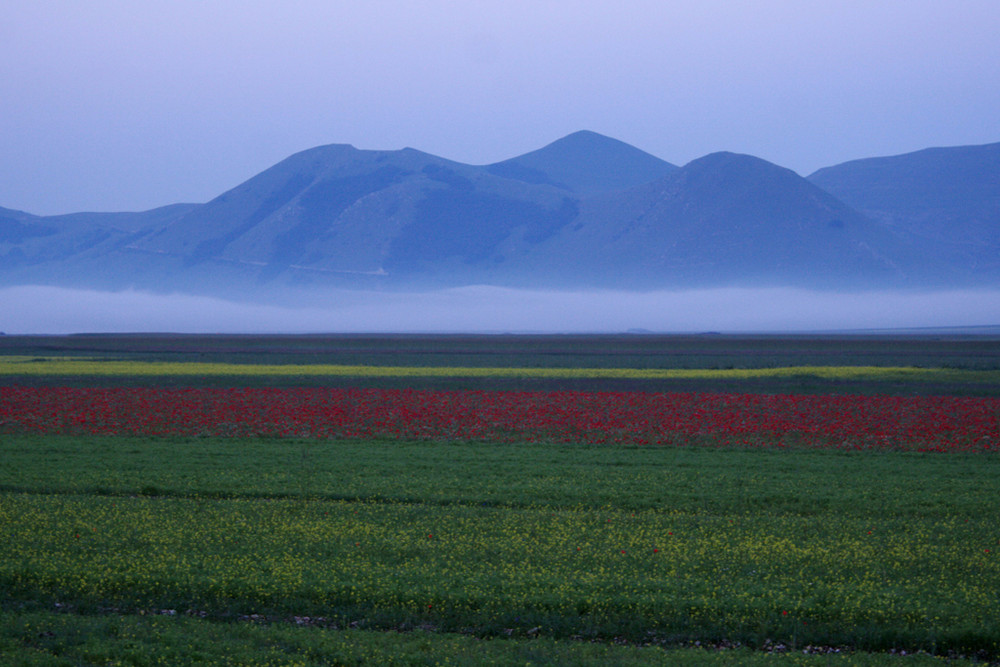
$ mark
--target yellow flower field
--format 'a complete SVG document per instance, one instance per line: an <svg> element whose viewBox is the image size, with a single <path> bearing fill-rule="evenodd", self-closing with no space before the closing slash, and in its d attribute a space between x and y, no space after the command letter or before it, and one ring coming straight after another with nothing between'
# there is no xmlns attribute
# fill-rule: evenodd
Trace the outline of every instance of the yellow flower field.
<svg viewBox="0 0 1000 667"><path fill-rule="evenodd" d="M366 378L499 378L672 380L707 379L725 380L783 378L805 376L831 380L926 381L1000 382L1000 371L966 370L904 366L792 366L761 368L622 368L403 366L307 364L242 364L211 362L169 362L108 360L85 357L47 357L3 356L0 360L0 376L197 376L201 377L222 376L320 376Z"/></svg>

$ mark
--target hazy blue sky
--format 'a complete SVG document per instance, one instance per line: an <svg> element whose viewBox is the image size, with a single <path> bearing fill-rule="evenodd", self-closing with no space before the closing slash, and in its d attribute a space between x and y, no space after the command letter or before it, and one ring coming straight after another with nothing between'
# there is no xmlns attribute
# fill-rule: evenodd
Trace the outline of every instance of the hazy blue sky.
<svg viewBox="0 0 1000 667"><path fill-rule="evenodd" d="M576 130L589 129L623 140L679 165L717 149L750 153L805 173L853 158L901 153L932 146L1000 142L1000 4L995 0L719 0L578 2L546 0L299 1L6 0L0 22L0 205L41 214L86 210L139 210L180 201L206 201L296 151L327 143L350 143L360 148L393 149L409 146L467 163L489 163L532 150Z"/></svg>

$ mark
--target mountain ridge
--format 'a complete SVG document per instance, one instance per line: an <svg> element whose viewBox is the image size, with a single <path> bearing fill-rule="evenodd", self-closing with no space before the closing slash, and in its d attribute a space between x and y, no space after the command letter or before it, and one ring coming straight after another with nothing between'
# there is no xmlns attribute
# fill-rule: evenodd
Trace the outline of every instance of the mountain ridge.
<svg viewBox="0 0 1000 667"><path fill-rule="evenodd" d="M294 288L418 289L476 284L528 286L648 289L743 284L760 284L852 289L996 284L1000 279L1000 144L932 149L886 158L866 158L818 170L808 177L756 157L723 151L704 156L679 167L618 140L581 130L521 156L488 165L468 165L410 148L389 151L360 149L348 144L329 144L299 151L203 204L176 204L136 213L81 213L44 217L0 207L0 284L54 284L115 289L177 290L236 296Z"/></svg>
<svg viewBox="0 0 1000 667"><path fill-rule="evenodd" d="M814 286L844 282L843 271L850 268L850 281L855 287L861 279L879 279L888 284L904 282L905 276L899 268L871 248L903 242L792 171L756 157L720 151L692 161L664 177L632 189L588 201L574 230L552 241L559 248L542 248L539 253L578 259L605 282L630 287L651 288L662 282L681 287L727 285L744 280L766 285L793 283Z"/></svg>

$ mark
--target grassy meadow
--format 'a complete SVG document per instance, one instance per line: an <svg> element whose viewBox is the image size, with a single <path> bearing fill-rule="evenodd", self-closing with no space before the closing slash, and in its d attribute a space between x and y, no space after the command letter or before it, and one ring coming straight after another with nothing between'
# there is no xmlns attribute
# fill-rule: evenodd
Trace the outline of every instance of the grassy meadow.
<svg viewBox="0 0 1000 667"><path fill-rule="evenodd" d="M710 433L682 446L607 445L582 441L140 435L133 433L31 432L0 422L0 657L9 664L901 664L969 664L1000 659L1000 459L993 451L918 451L724 445ZM990 339L641 337L137 337L0 338L0 386L262 386L292 365L311 368L283 376L288 384L339 386L354 381L396 387L430 381L480 391L545 386L604 389L629 380L628 391L689 390L828 393L997 395L1000 345ZM318 372L319 365L352 369L344 374ZM592 368L626 376L587 377ZM161 364L171 372L130 371ZM207 371L184 374L195 362ZM431 369L411 376L397 370Z"/></svg>

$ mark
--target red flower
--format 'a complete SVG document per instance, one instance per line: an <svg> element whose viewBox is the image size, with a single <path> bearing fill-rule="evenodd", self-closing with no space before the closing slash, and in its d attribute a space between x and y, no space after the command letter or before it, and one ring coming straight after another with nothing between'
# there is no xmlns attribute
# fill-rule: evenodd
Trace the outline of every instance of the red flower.
<svg viewBox="0 0 1000 667"><path fill-rule="evenodd" d="M684 444L693 436L716 444L731 443L740 446L786 446L790 438L813 446L852 449L890 449L935 452L1000 451L1000 397L766 395L690 393L460 391L341 388L77 388L0 386L0 421L6 430L33 433L58 433L148 435L211 435L231 437L258 435L333 438L398 438L514 441L518 440L618 444Z"/></svg>

